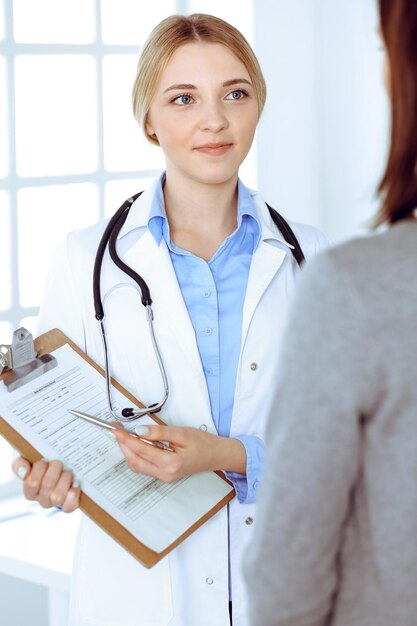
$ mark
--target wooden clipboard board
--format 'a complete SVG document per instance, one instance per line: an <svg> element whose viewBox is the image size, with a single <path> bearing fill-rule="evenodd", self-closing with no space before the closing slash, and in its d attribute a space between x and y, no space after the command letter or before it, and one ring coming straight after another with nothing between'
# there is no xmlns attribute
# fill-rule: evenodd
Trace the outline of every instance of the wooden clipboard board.
<svg viewBox="0 0 417 626"><path fill-rule="evenodd" d="M161 552L156 552L142 543L108 513L94 502L91 498L81 491L79 508L143 565L148 568L152 567L230 501L236 494L232 491L220 501L187 530L165 549ZM82 351L58 329L53 329L35 339L35 348L43 353L49 353L65 344L69 344L75 351L104 377L104 370ZM4 419L0 416L0 433L18 452L32 463L42 458L41 454L24 438L9 425ZM112 384L124 394L137 406L143 406L137 399L112 378ZM224 481L229 482L220 472L216 472ZM157 416L151 416L159 423L164 424Z"/></svg>

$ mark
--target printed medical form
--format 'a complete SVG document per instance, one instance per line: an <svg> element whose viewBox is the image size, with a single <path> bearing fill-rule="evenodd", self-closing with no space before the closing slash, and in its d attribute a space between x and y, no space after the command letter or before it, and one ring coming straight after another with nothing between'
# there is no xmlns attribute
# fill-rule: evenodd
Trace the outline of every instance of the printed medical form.
<svg viewBox="0 0 417 626"><path fill-rule="evenodd" d="M59 459L69 468L80 481L82 490L144 544L156 552L163 551L223 498L232 491L233 487L213 472L199 473L169 484L154 478L134 473L130 470L118 445L111 432L69 414L67 409L72 408L113 421L108 412L103 377L67 344L52 352L59 362L57 367L13 392L8 392L0 382L0 414L16 431L26 439L48 460ZM112 393L115 405L118 409L130 402L114 387ZM141 418L140 423L154 423L153 419L148 416Z"/></svg>

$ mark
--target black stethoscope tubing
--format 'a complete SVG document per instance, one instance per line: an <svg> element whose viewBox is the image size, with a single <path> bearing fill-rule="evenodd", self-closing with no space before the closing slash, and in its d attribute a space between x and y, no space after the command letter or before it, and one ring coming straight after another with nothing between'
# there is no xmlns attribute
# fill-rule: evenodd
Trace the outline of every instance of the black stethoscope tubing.
<svg viewBox="0 0 417 626"><path fill-rule="evenodd" d="M136 283L140 288L142 304L145 306L152 304L149 287L143 278L121 260L116 251L116 243L117 237L127 217L132 204L143 192L139 192L125 201L111 218L103 234L98 247L95 260L93 274L93 288L95 316L98 321L104 319L104 310L102 304L100 278L102 265L105 251L109 244L109 252L113 261L121 270L129 275Z"/></svg>
<svg viewBox="0 0 417 626"><path fill-rule="evenodd" d="M153 327L153 320L152 301L149 288L145 280L130 267L121 260L116 251L116 243L118 235L128 215L131 205L142 193L141 191L125 201L110 220L103 234L97 250L93 273L93 289L95 316L99 323L102 341L105 364L106 391L109 409L113 417L120 421L131 421L150 414L160 411L169 396L169 387L166 373L156 340ZM152 342L164 386L164 396L162 400L143 409L136 409L129 407L122 409L122 416L118 416L114 410L111 398L111 386L107 343L104 325L104 311L101 296L101 283L100 279L103 260L107 245L112 260L118 268L131 277L140 289L141 301L147 312L147 318Z"/></svg>

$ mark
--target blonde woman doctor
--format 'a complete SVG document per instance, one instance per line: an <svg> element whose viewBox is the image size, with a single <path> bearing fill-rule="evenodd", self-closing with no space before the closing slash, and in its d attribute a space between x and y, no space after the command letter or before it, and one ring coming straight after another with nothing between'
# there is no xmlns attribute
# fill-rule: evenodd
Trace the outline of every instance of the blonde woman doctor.
<svg viewBox="0 0 417 626"><path fill-rule="evenodd" d="M117 239L117 251L126 263L144 277L152 292L156 336L168 377L170 394L161 416L169 426L137 427L146 438L168 440L176 453L168 453L123 433L116 436L132 471L169 481L203 470L223 470L235 485L237 497L152 569L145 569L86 517L82 520L75 558L71 606L72 626L223 626L247 624L247 602L241 574L241 559L251 539L257 490L262 475L264 447L262 437L274 383L287 300L300 270L287 243L273 222L263 199L238 179L238 170L250 148L266 95L264 79L253 51L240 33L226 22L208 15L170 16L153 30L141 54L133 95L135 115L150 141L161 146L166 159L166 172L135 201ZM135 283L115 266L106 253L102 270L101 287L112 374L146 404L154 403L163 393L144 310ZM92 278L95 254L107 222L103 221L90 228L70 234L55 260L41 313L41 332L57 326L95 360L103 363L101 338L93 307ZM68 513L77 507L80 488L58 461L30 463L19 457L13 469L24 477L24 495L45 507L59 505ZM307 260L327 244L324 238L315 228L293 224L293 229Z"/></svg>

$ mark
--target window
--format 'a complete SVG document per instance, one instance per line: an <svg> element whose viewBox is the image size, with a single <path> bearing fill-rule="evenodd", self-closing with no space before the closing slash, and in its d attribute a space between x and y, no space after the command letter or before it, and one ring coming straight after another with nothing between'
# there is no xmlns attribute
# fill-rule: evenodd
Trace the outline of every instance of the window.
<svg viewBox="0 0 417 626"><path fill-rule="evenodd" d="M164 167L161 151L147 142L133 117L131 109L131 91L140 47L154 25L171 13L209 12L229 20L251 39L251 0L211 1L161 0L145 4L136 0L72 0L68 2L52 0L0 0L0 224L2 260L0 290L0 343L10 344L13 329L23 325L35 334L40 301L53 251L68 231L84 227L114 212L126 197L148 186ZM10 463L13 453L8 445L0 439L0 485L10 481ZM254 186L254 151L245 164L245 182Z"/></svg>

